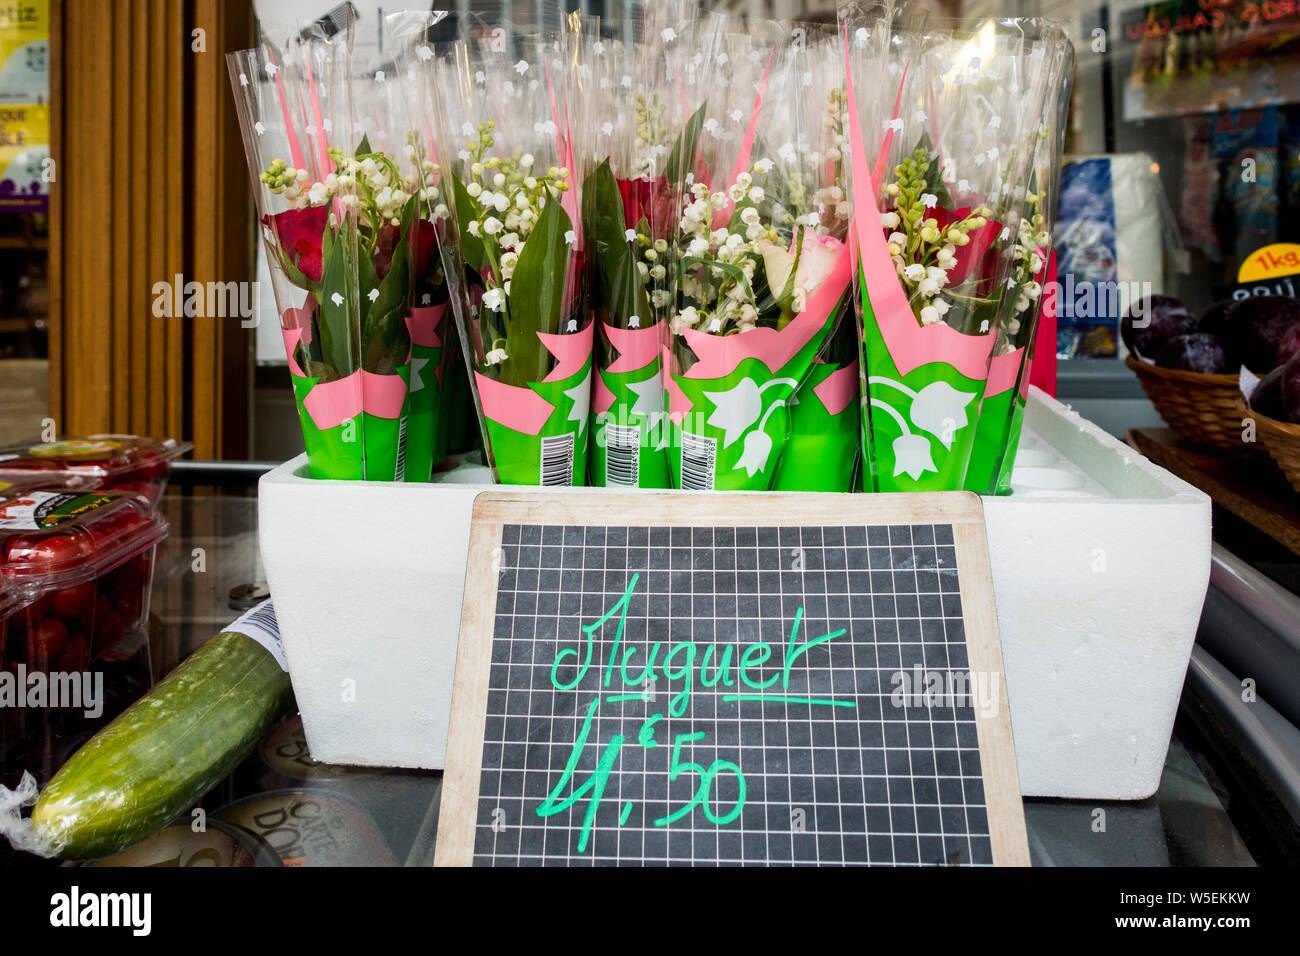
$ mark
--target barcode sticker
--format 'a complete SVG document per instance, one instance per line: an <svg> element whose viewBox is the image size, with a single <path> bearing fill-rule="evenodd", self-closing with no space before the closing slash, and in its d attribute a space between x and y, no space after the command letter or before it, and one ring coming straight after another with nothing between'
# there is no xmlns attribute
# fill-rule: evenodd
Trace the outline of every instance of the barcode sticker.
<svg viewBox="0 0 1300 956"><path fill-rule="evenodd" d="M404 481L404 476L406 452L407 418L403 416L400 420L399 427L399 432L397 442L397 454L394 481Z"/></svg>
<svg viewBox="0 0 1300 956"><path fill-rule="evenodd" d="M570 432L558 436L542 437L540 441L541 460L540 486L568 486L572 484L575 436Z"/></svg>
<svg viewBox="0 0 1300 956"><path fill-rule="evenodd" d="M227 632L239 633L251 639L267 650L275 659L283 671L288 672L288 667L280 639L278 624L271 600L268 599L247 612L226 628Z"/></svg>
<svg viewBox="0 0 1300 956"><path fill-rule="evenodd" d="M681 435L681 489L686 490L713 490L715 477L716 439L698 435L683 431Z"/></svg>
<svg viewBox="0 0 1300 956"><path fill-rule="evenodd" d="M605 481L606 485L634 487L639 486L640 428L636 425L624 425L606 424L605 429L606 452Z"/></svg>

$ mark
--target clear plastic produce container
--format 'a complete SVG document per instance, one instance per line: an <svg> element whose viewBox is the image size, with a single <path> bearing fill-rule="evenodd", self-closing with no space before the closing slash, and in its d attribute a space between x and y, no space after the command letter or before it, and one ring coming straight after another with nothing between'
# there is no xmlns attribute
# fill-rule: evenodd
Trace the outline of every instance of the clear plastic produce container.
<svg viewBox="0 0 1300 956"><path fill-rule="evenodd" d="M95 490L95 480L64 471L31 471L29 472L10 472L0 473L0 493L9 493L13 494L36 490Z"/></svg>
<svg viewBox="0 0 1300 956"><path fill-rule="evenodd" d="M0 576L0 665L6 660L6 653L9 618L14 615L22 602L16 588Z"/></svg>
<svg viewBox="0 0 1300 956"><path fill-rule="evenodd" d="M66 743L78 735L99 728L151 685L146 629L152 576L158 546L167 533L167 523L142 494L121 491L39 490L23 492L0 490L0 585L3 589L0 638L0 781L11 787L23 768L45 780L57 767Z"/></svg>
<svg viewBox="0 0 1300 956"><path fill-rule="evenodd" d="M124 635L141 627L147 614L156 545L167 535L167 523L142 494L120 491L93 491L38 490L22 493L0 492L0 549L4 553L0 572L26 603L10 618L11 645L14 631L22 632L22 647L9 646L6 658L15 660L19 653L29 666L45 667L57 663L83 666L113 647Z"/></svg>
<svg viewBox="0 0 1300 956"><path fill-rule="evenodd" d="M23 482L28 488L34 480L44 482L41 487L49 487L49 482L79 481L83 487L96 490L133 492L144 495L153 506L157 504L165 489L174 459L192 449L193 443L117 434L100 434L66 439L54 442L0 448L0 482Z"/></svg>

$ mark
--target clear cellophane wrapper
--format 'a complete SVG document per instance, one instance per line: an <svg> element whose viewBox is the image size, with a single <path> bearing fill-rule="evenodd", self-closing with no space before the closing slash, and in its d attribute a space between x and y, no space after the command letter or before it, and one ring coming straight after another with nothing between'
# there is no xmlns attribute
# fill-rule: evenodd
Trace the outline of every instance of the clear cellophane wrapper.
<svg viewBox="0 0 1300 956"><path fill-rule="evenodd" d="M676 487L733 490L814 487L813 471L821 467L818 437L856 395L856 371L834 376L824 367L836 322L849 303L850 262L846 242L851 209L841 185L843 97L833 35L809 26L770 23L758 25L747 34L722 33L717 40L708 112L702 126L700 153L678 229L680 303L671 323L672 346L668 380L670 418L674 427L673 479ZM790 445L796 403L819 403L824 416L800 415L807 442Z"/></svg>
<svg viewBox="0 0 1300 956"><path fill-rule="evenodd" d="M1059 185L1065 121L1069 99L1074 60L1073 47L1060 26L1049 21L1017 21L1028 40L1021 53L1028 59L1022 70L1039 69L1048 73L1032 171L1015 236L1008 290L1003 297L998 333L983 397L966 482L967 489L989 494L1009 494L1029 384L1033 350L1039 319L1056 308L1056 266L1052 243Z"/></svg>
<svg viewBox="0 0 1300 956"><path fill-rule="evenodd" d="M331 37L294 35L278 50L265 40L259 48L228 54L227 61L250 173L311 475L318 478L359 479L366 477L360 313L357 276L358 236L355 206L347 201L351 190L312 191L311 185L325 181L334 170L329 148L351 143L350 62L346 33Z"/></svg>
<svg viewBox="0 0 1300 956"><path fill-rule="evenodd" d="M470 40L452 42L429 59L423 79L432 97L436 139L441 151L438 173L453 221L462 268L449 271L453 306L482 428L485 454L497 480L505 484L580 485L586 480L594 333L584 298L584 256L581 233L581 183L574 171L571 110L578 36L562 33L520 38L486 30Z"/></svg>
<svg viewBox="0 0 1300 956"><path fill-rule="evenodd" d="M583 43L578 57L574 127L576 166L582 181L582 238L594 319L595 365L592 398L591 482L596 485L669 488L670 435L664 380L664 360L677 299L676 228L683 203L684 179L692 167L704 118L708 65L687 60L680 51L695 37L696 22L649 20L613 23L612 36L591 36Z"/></svg>
<svg viewBox="0 0 1300 956"><path fill-rule="evenodd" d="M974 33L933 28L913 32L881 19L848 16L842 30L850 121L849 183L855 207L856 292L863 389L864 486L875 491L950 490L964 488L1015 247L1014 224L1019 221L1032 171L1047 73L1027 55L1025 33L1009 21L983 21Z"/></svg>
<svg viewBox="0 0 1300 956"><path fill-rule="evenodd" d="M410 368L405 448L405 480L426 481L446 463L456 428L458 376L464 376L452 308L452 291L465 285L448 282L448 273L460 267L450 210L452 199L441 174L426 64L434 58L440 42L455 30L455 21L442 11L406 12L390 14L384 22L385 55L378 67L385 75L371 71L367 96L358 96L358 123L384 132L382 150L395 159L414 201L409 225L403 224L409 290L402 317L409 339ZM371 146L382 148L372 137Z"/></svg>

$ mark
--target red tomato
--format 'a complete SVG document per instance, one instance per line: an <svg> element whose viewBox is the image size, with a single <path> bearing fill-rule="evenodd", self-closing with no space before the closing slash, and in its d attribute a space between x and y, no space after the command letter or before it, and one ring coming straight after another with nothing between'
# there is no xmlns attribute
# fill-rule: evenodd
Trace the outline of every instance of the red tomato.
<svg viewBox="0 0 1300 956"><path fill-rule="evenodd" d="M94 648L96 661L118 645L126 631L126 625L116 608L110 604L95 624L95 636L91 646Z"/></svg>
<svg viewBox="0 0 1300 956"><path fill-rule="evenodd" d="M48 670L50 663L56 660L68 639L68 631L64 623L56 618L47 618L27 633L26 644L26 656L29 669Z"/></svg>
<svg viewBox="0 0 1300 956"><path fill-rule="evenodd" d="M148 480L123 480L110 486L105 490L142 495L152 501L157 492L156 484Z"/></svg>
<svg viewBox="0 0 1300 956"><path fill-rule="evenodd" d="M115 570L111 576L111 580L103 590L115 599L129 596L139 591L143 583L143 578L141 569L137 562L133 560L124 564Z"/></svg>
<svg viewBox="0 0 1300 956"><path fill-rule="evenodd" d="M16 536L10 540L6 553L7 561L14 564L41 565L52 565L73 561L89 552L89 542L84 542L82 538L60 533L40 535L30 534Z"/></svg>
<svg viewBox="0 0 1300 956"><path fill-rule="evenodd" d="M96 548L102 547L109 542L123 534L128 530L129 526L127 522L122 520L120 515L108 515L89 525L88 530Z"/></svg>
<svg viewBox="0 0 1300 956"><path fill-rule="evenodd" d="M162 480L168 477L170 469L170 463L167 459L150 452L143 452L138 459L134 475L137 480L152 481Z"/></svg>
<svg viewBox="0 0 1300 956"><path fill-rule="evenodd" d="M120 615L126 627L135 627L140 624L143 611L144 590L142 586L137 586L133 588L121 589L115 592L111 599L114 607Z"/></svg>
<svg viewBox="0 0 1300 956"><path fill-rule="evenodd" d="M77 672L86 670L88 662L88 644L84 635L77 633L70 636L56 659L53 670L65 672Z"/></svg>
<svg viewBox="0 0 1300 956"><path fill-rule="evenodd" d="M51 608L53 615L67 622L77 621L92 608L96 595L95 584L92 580L57 592L53 595Z"/></svg>
<svg viewBox="0 0 1300 956"><path fill-rule="evenodd" d="M125 631L125 624L122 616L107 599L101 596L96 600L93 626L89 626L87 632L91 636L92 659L97 659L121 640Z"/></svg>
<svg viewBox="0 0 1300 956"><path fill-rule="evenodd" d="M90 525L89 531L96 547L108 547L110 542L116 542L131 537L146 520L145 516L130 508L126 508L101 518Z"/></svg>
<svg viewBox="0 0 1300 956"><path fill-rule="evenodd" d="M49 615L52 604L52 594L43 594L33 602L19 609L10 622L11 626L20 629L29 629L39 624L43 619Z"/></svg>
<svg viewBox="0 0 1300 956"><path fill-rule="evenodd" d="M113 605L120 612L125 627L130 628L137 627L143 614L145 595L149 585L152 571L152 548L126 562L113 573L108 586L100 588L102 592L107 594Z"/></svg>

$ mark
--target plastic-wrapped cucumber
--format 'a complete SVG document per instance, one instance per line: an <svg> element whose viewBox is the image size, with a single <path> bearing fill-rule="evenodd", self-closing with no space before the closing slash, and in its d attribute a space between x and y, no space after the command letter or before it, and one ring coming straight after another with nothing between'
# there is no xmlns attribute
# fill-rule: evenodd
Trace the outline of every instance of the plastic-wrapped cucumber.
<svg viewBox="0 0 1300 956"><path fill-rule="evenodd" d="M233 626L231 630L217 634L73 755L37 796L35 781L27 775L13 794L0 787L0 829L18 849L77 861L115 854L169 823L230 772L292 705L291 681L275 655ZM19 819L19 807L37 798L29 820ZM269 604L254 610L269 618Z"/></svg>

